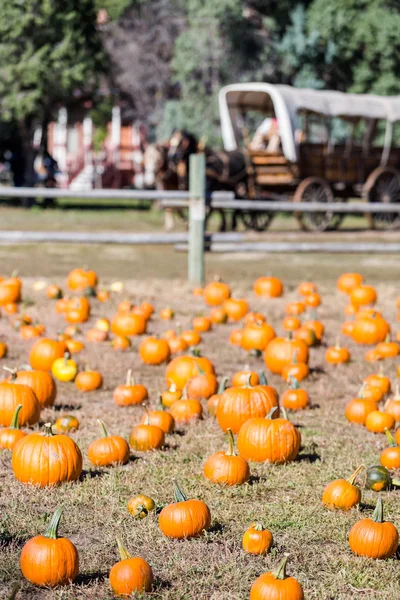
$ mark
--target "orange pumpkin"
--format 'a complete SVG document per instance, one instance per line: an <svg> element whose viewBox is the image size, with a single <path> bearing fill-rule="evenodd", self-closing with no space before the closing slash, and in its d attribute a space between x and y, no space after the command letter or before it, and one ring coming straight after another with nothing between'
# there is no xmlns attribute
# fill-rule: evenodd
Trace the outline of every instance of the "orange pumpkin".
<svg viewBox="0 0 400 600"><path fill-rule="evenodd" d="M219 400L222 394L225 390L228 379L227 377L223 377L219 385L217 393L212 395L209 399L207 403L207 410L210 415L214 416L216 415L216 411Z"/></svg>
<svg viewBox="0 0 400 600"><path fill-rule="evenodd" d="M236 485L240 485L248 481L250 474L249 466L246 460L241 457L236 455L233 436L231 430L227 428L228 442L229 446L227 452L217 452L206 459L203 470L205 477L214 483L231 486Z"/></svg>
<svg viewBox="0 0 400 600"><path fill-rule="evenodd" d="M113 395L114 402L119 406L140 405L148 398L148 392L146 387L141 384L136 384L132 374L132 370L130 368L127 373L126 383L118 385L115 389Z"/></svg>
<svg viewBox="0 0 400 600"><path fill-rule="evenodd" d="M287 577L286 572L286 566L287 558L286 556L274 571L262 574L253 584L250 591L250 600L304 600L304 594L303 589L299 582L292 577Z"/></svg>
<svg viewBox="0 0 400 600"><path fill-rule="evenodd" d="M197 366L198 370L198 374L193 377L187 382L186 386L186 390L188 398L192 399L203 400L203 399L208 400L210 396L216 393L218 387L217 380L214 374L210 373L205 373L198 364Z"/></svg>
<svg viewBox="0 0 400 600"><path fill-rule="evenodd" d="M175 422L173 416L168 412L164 410L162 404L159 409L155 410L148 410L145 407L145 414L143 415L141 423L144 424L148 423L151 425L155 425L159 427L165 434L172 433L175 427Z"/></svg>
<svg viewBox="0 0 400 600"><path fill-rule="evenodd" d="M249 554L260 555L268 553L273 543L273 535L259 523L252 523L248 529L245 532L242 539L242 546L244 551Z"/></svg>
<svg viewBox="0 0 400 600"><path fill-rule="evenodd" d="M75 297L68 301L67 308L65 314L65 318L67 322L73 324L86 322L90 315L90 305L88 299L85 297Z"/></svg>
<svg viewBox="0 0 400 600"><path fill-rule="evenodd" d="M23 546L20 558L20 566L23 576L30 582L37 586L42 587L53 588L57 586L70 585L77 577L79 570L79 557L77 549L69 539L58 536L58 527L62 512L62 507L59 507L55 512L44 535L39 535L32 538Z"/></svg>
<svg viewBox="0 0 400 600"><path fill-rule="evenodd" d="M381 452L380 459L381 464L385 467L390 470L395 470L400 468L400 448L391 434L387 428L385 432L388 442L388 446Z"/></svg>
<svg viewBox="0 0 400 600"><path fill-rule="evenodd" d="M211 362L206 357L190 356L184 355L173 359L168 365L165 374L166 376L167 386L174 382L178 390L183 390L185 386L190 379L198 374L198 365L207 373L215 374L214 368Z"/></svg>
<svg viewBox="0 0 400 600"><path fill-rule="evenodd" d="M91 443L88 449L88 458L91 463L96 466L110 466L116 464L125 464L128 462L130 455L130 451L129 446L125 439L118 435L109 436L108 432L103 421L99 420L102 432L102 438L97 439Z"/></svg>
<svg viewBox="0 0 400 600"><path fill-rule="evenodd" d="M386 376L384 374L382 366L381 366L377 374L372 374L368 376L364 379L364 383L377 387L379 387L382 391L384 395L390 392L391 386L390 379Z"/></svg>
<svg viewBox="0 0 400 600"><path fill-rule="evenodd" d="M298 316L303 313L305 312L306 307L304 302L300 301L295 301L297 302L291 302L285 305L285 313L288 315L294 316Z"/></svg>
<svg viewBox="0 0 400 600"><path fill-rule="evenodd" d="M281 374L284 381L288 381L290 378L294 378L299 382L308 377L309 373L309 368L307 363L297 361L297 353L295 353L293 358L293 362L290 363L284 367Z"/></svg>
<svg viewBox="0 0 400 600"><path fill-rule="evenodd" d="M388 414L392 415L396 422L400 422L400 395L399 386L400 385L396 384L394 397L389 398L385 404L385 410Z"/></svg>
<svg viewBox="0 0 400 600"><path fill-rule="evenodd" d="M394 358L399 355L400 349L398 343L390 340L390 335L387 335L385 341L378 343L375 350L378 356L382 359Z"/></svg>
<svg viewBox="0 0 400 600"><path fill-rule="evenodd" d="M377 294L375 288L369 285L365 285L361 284L361 285L354 287L351 291L349 296L351 304L358 307L364 306L373 305L377 302Z"/></svg>
<svg viewBox="0 0 400 600"><path fill-rule="evenodd" d="M117 542L121 560L113 565L110 572L109 577L110 586L114 596L121 598L132 597L133 593L151 592L154 580L153 571L148 563L140 557L131 557L120 539L121 538L117 538Z"/></svg>
<svg viewBox="0 0 400 600"><path fill-rule="evenodd" d="M223 324L227 322L228 318L228 316L221 306L213 309L210 313L210 319L213 324Z"/></svg>
<svg viewBox="0 0 400 600"><path fill-rule="evenodd" d="M276 416L279 415L278 398L277 391L272 386L264 385L251 386L249 380L244 386L238 387L231 387L224 391L219 400L216 412L216 417L219 425L224 432L230 427L233 433L238 433L241 427L246 421L255 417L264 417L270 412L271 408L276 407Z"/></svg>
<svg viewBox="0 0 400 600"><path fill-rule="evenodd" d="M335 345L328 348L325 353L325 359L328 363L336 365L346 363L350 361L350 353L348 349L341 346L339 337Z"/></svg>
<svg viewBox="0 0 400 600"><path fill-rule="evenodd" d="M299 329L301 327L301 323L300 319L294 316L289 316L285 317L282 323L283 329L286 331L290 331L292 332Z"/></svg>
<svg viewBox="0 0 400 600"><path fill-rule="evenodd" d="M134 450L147 452L159 449L165 444L165 433L158 425L151 425L148 415L146 414L145 422L139 425L134 426L130 434L129 443Z"/></svg>
<svg viewBox="0 0 400 600"><path fill-rule="evenodd" d="M111 329L114 334L120 336L124 336L128 337L140 335L145 334L147 325L145 318L142 316L131 312L129 313L121 312L116 314L112 320L111 325Z"/></svg>
<svg viewBox="0 0 400 600"><path fill-rule="evenodd" d="M201 343L202 339L198 331L192 330L186 330L181 333L180 338L184 340L188 347L193 347L197 346Z"/></svg>
<svg viewBox="0 0 400 600"><path fill-rule="evenodd" d="M257 322L246 326L243 330L240 344L243 349L249 352L253 352L261 354L261 352L265 350L270 341L276 337L275 331L270 324Z"/></svg>
<svg viewBox="0 0 400 600"><path fill-rule="evenodd" d="M181 398L175 401L170 407L169 411L174 419L175 423L180 424L187 424L192 422L197 421L202 419L203 411L201 403L196 399L188 399L185 394Z"/></svg>
<svg viewBox="0 0 400 600"><path fill-rule="evenodd" d="M176 385L173 383L171 383L170 387L161 394L161 399L162 405L168 408L172 405L175 401L180 399L182 395L182 391L177 389Z"/></svg>
<svg viewBox="0 0 400 600"><path fill-rule="evenodd" d="M171 355L182 353L188 349L188 345L185 340L181 337L171 337L167 339L167 341Z"/></svg>
<svg viewBox="0 0 400 600"><path fill-rule="evenodd" d="M300 449L301 437L299 430L286 418L270 418L273 408L269 414L263 418L258 417L247 420L240 429L237 442L239 453L247 460L257 462L266 462L278 464L283 464L295 460Z"/></svg>
<svg viewBox="0 0 400 600"><path fill-rule="evenodd" d="M174 317L174 311L170 308L163 308L160 312L160 318L164 320L172 320Z"/></svg>
<svg viewBox="0 0 400 600"><path fill-rule="evenodd" d="M362 285L363 281L363 276L358 273L344 273L338 278L337 283L337 289L341 292L346 294L350 294L353 289Z"/></svg>
<svg viewBox="0 0 400 600"><path fill-rule="evenodd" d="M145 364L154 365L158 365L168 361L170 357L170 348L168 343L166 340L152 336L147 338L141 342L139 349L139 354L141 359Z"/></svg>
<svg viewBox="0 0 400 600"><path fill-rule="evenodd" d="M355 342L359 344L370 345L374 345L385 340L390 331L389 323L378 313L367 314L363 313L360 315L357 314L354 322L354 326L352 330L352 337Z"/></svg>
<svg viewBox="0 0 400 600"><path fill-rule="evenodd" d="M84 392L88 392L96 390L102 387L103 383L103 378L100 372L92 370L86 369L83 371L79 372L75 379L75 385L77 389Z"/></svg>
<svg viewBox="0 0 400 600"><path fill-rule="evenodd" d="M309 405L309 396L306 390L299 387L298 380L293 377L290 377L290 387L286 390L284 392L282 396L282 405L285 409L290 410L296 411L306 409Z"/></svg>
<svg viewBox="0 0 400 600"><path fill-rule="evenodd" d="M54 340L48 338L44 338L39 340L32 346L29 359L31 367L35 370L46 371L51 371L53 363L56 359L64 357L64 355L67 349L65 342Z"/></svg>
<svg viewBox="0 0 400 600"><path fill-rule="evenodd" d="M8 348L7 344L4 342L0 342L0 359L3 358L5 358L7 356Z"/></svg>
<svg viewBox="0 0 400 600"><path fill-rule="evenodd" d="M15 411L19 404L23 406L19 414L19 422L22 426L28 424L32 425L38 422L40 415L40 405L32 388L26 385L16 383L16 375L14 372L11 380L0 382L0 426L9 427L12 422Z"/></svg>
<svg viewBox="0 0 400 600"><path fill-rule="evenodd" d="M349 544L352 551L357 555L377 559L385 559L394 555L398 547L399 536L396 528L392 523L383 521L383 511L382 498L379 497L373 514L372 519L368 518L358 521L352 528L349 535Z"/></svg>
<svg viewBox="0 0 400 600"><path fill-rule="evenodd" d="M305 298L304 302L307 307L314 308L320 306L321 302L321 298L319 294L317 293L309 293Z"/></svg>
<svg viewBox="0 0 400 600"><path fill-rule="evenodd" d="M77 268L72 270L69 274L67 278L67 285L71 290L76 291L81 291L87 288L95 288L98 282L97 274L92 270L86 270L81 268Z"/></svg>
<svg viewBox="0 0 400 600"><path fill-rule="evenodd" d="M285 338L277 337L269 343L265 351L264 358L266 366L272 373L281 374L285 366L292 363L296 352L297 361L305 363L308 363L309 354L307 344L300 339L292 340L289 333L289 337Z"/></svg>
<svg viewBox="0 0 400 600"><path fill-rule="evenodd" d="M373 398L365 398L364 393L365 387L363 386L359 392L357 397L348 402L345 409L345 415L348 421L362 425L365 425L366 420L369 414L374 411L377 411L378 409L377 401Z"/></svg>
<svg viewBox="0 0 400 600"><path fill-rule="evenodd" d="M204 531L208 530L211 524L211 515L208 506L202 501L195 499L189 499L181 490L174 480L174 488L175 502L164 507L159 516L159 528L166 537L176 539L181 539L197 537Z"/></svg>
<svg viewBox="0 0 400 600"><path fill-rule="evenodd" d="M395 420L393 416L389 414L379 410L374 410L369 413L366 418L365 423L366 428L370 431L374 433L384 433L386 429L392 429L395 425Z"/></svg>
<svg viewBox="0 0 400 600"><path fill-rule="evenodd" d="M49 299L54 299L56 300L62 298L63 294L61 288L54 284L52 284L48 286L46 290L46 294Z"/></svg>
<svg viewBox="0 0 400 600"><path fill-rule="evenodd" d="M194 330L200 333L202 333L210 331L212 327L212 323L210 318L203 316L198 316L193 319L192 324Z"/></svg>
<svg viewBox="0 0 400 600"><path fill-rule="evenodd" d="M71 354L77 354L81 352L85 347L84 343L82 341L78 340L71 339L67 339L65 342L66 346L68 350Z"/></svg>
<svg viewBox="0 0 400 600"><path fill-rule="evenodd" d="M261 277L256 280L253 287L254 292L257 296L271 298L276 298L282 296L284 291L283 285L280 279L276 277L268 276L264 276L266 277Z"/></svg>
<svg viewBox="0 0 400 600"><path fill-rule="evenodd" d="M298 285L297 289L297 293L302 296L305 297L313 293L317 293L318 290L316 284L315 284L311 282L302 282Z"/></svg>
<svg viewBox="0 0 400 600"><path fill-rule="evenodd" d="M19 404L16 408L9 427L0 429L0 448L2 449L13 450L15 446L21 439L27 435L26 433L20 430L19 425L19 414L22 408L22 404Z"/></svg>
<svg viewBox="0 0 400 600"><path fill-rule="evenodd" d="M11 276L10 278L0 281L0 306L6 306L10 304L14 304L19 303L21 299L22 281L17 277Z"/></svg>
<svg viewBox="0 0 400 600"><path fill-rule="evenodd" d="M361 490L354 484L357 477L363 467L359 466L356 470L347 480L343 479L338 479L331 482L324 489L322 497L322 501L327 507L346 511L349 510L361 502Z"/></svg>
<svg viewBox="0 0 400 600"><path fill-rule="evenodd" d="M229 298L231 294L230 288L227 284L220 281L215 281L210 283L204 288L203 292L203 296L206 303L210 306L219 306L223 304L223 302Z"/></svg>
<svg viewBox="0 0 400 600"><path fill-rule="evenodd" d="M265 317L262 313L256 312L248 312L244 318L244 325L246 326L252 324L259 323L263 323L267 322Z"/></svg>
<svg viewBox="0 0 400 600"><path fill-rule="evenodd" d="M53 435L51 424L47 423L44 427L44 433L32 433L23 438L14 449L12 456L12 467L15 477L21 482L27 484L34 484L40 486L52 486L67 481L76 481L80 476L82 469L82 455L76 443L70 438L64 434Z"/></svg>
<svg viewBox="0 0 400 600"><path fill-rule="evenodd" d="M249 310L249 306L246 300L240 299L229 298L223 303L223 308L227 315L229 320L236 322L242 320Z"/></svg>
<svg viewBox="0 0 400 600"><path fill-rule="evenodd" d="M111 342L111 344L114 350L119 351L125 351L131 348L131 343L128 337L124 336L116 336Z"/></svg>
<svg viewBox="0 0 400 600"><path fill-rule="evenodd" d="M32 370L27 369L25 370L20 370L16 372L16 383L17 383L29 386L33 390L41 408L53 406L56 397L57 391L56 385L54 380L50 373L44 371Z"/></svg>
<svg viewBox="0 0 400 600"><path fill-rule="evenodd" d="M255 386L260 383L260 379L258 373L249 369L249 367L247 367L243 370L235 373L232 378L232 386L235 387L242 386L246 385L249 380L251 386Z"/></svg>
<svg viewBox="0 0 400 600"><path fill-rule="evenodd" d="M235 329L231 331L229 338L230 343L233 345L240 346L243 334L244 329Z"/></svg>
<svg viewBox="0 0 400 600"><path fill-rule="evenodd" d="M58 418L54 424L53 429L58 433L66 433L73 432L79 429L79 420L75 416L66 414Z"/></svg>

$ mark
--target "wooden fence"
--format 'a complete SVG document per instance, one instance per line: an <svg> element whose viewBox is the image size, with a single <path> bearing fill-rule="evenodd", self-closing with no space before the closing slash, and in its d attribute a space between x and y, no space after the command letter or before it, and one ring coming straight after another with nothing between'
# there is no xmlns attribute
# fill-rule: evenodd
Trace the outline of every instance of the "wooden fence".
<svg viewBox="0 0 400 600"><path fill-rule="evenodd" d="M203 155L191 155L190 160L190 178L189 191L134 190L92 190L79 192L70 190L41 188L22 188L0 187L0 198L65 198L88 199L133 199L151 201L161 201L161 205L171 207L189 207L189 233L165 233L127 234L116 232L82 233L70 232L10 231L0 231L0 242L6 243L33 242L119 243L134 244L177 244L177 250L188 250L188 280L191 285L201 285L204 281L204 263L205 241L208 249L217 252L334 252L400 252L400 243L350 242L249 242L242 233L205 234L206 199L205 194L205 159ZM211 207L224 209L300 213L311 213L326 212L346 214L385 213L400 213L400 204L371 204L363 202L351 203L308 203L296 204L282 199L266 200L235 200L232 192L217 192L212 195Z"/></svg>

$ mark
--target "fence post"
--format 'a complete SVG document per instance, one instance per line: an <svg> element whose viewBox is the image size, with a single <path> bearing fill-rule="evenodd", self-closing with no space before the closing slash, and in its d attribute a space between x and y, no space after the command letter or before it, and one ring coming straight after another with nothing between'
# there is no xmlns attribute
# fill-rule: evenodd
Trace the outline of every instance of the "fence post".
<svg viewBox="0 0 400 600"><path fill-rule="evenodd" d="M204 241L205 219L205 158L204 154L194 154L190 156L189 175L189 232L188 255L188 280L191 285L200 286L204 284Z"/></svg>

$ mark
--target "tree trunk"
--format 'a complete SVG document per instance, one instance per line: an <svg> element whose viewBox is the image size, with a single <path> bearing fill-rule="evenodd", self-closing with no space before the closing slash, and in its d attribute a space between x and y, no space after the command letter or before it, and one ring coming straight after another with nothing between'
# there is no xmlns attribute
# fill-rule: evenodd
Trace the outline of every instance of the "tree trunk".
<svg viewBox="0 0 400 600"><path fill-rule="evenodd" d="M26 187L34 187L36 178L34 169L35 151L33 145L33 123L31 119L27 118L20 122L20 128L22 143L22 149L24 162L23 185ZM21 202L24 207L28 208L35 204L36 200L33 198L21 198Z"/></svg>

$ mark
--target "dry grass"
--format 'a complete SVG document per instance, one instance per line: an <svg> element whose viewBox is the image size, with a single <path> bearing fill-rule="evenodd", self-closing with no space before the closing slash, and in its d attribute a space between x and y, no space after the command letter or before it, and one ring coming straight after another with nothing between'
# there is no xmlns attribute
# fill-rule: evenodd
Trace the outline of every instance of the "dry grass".
<svg viewBox="0 0 400 600"><path fill-rule="evenodd" d="M363 492L363 506L346 514L329 512L320 502L324 484L335 478L348 475L360 464L369 465L377 463L380 450L384 447L384 436L376 436L347 423L343 415L345 404L357 391L363 377L373 370L363 361L364 349L351 346L353 361L349 366L331 368L324 366L324 347L311 350L312 373L306 384L314 407L291 417L300 428L303 442L299 459L287 466L251 465L252 481L237 489L217 488L202 477L202 464L208 455L224 446L224 435L211 417L169 437L166 450L145 455L137 453L127 466L96 470L87 461L87 447L99 434L96 418L104 419L110 431L127 436L141 416L140 408L118 408L113 403L112 390L121 382L128 367L132 367L140 380L148 386L153 405L164 386L164 367L143 367L135 349L125 354L114 353L107 344L88 345L81 357L104 374L105 384L101 391L85 395L78 392L72 384L60 384L55 408L42 412L41 424L66 412L77 415L82 427L73 436L84 454L84 472L80 482L53 489L37 489L19 484L13 477L8 453L0 453L0 598L8 598L15 583L22 587L16 598L65 599L111 599L107 575L117 556L115 536L121 534L132 554L140 554L152 565L157 581L151 598L163 600L246 600L253 579L276 563L283 552L290 552L290 573L298 578L304 587L307 599L331 600L396 600L400 595L397 560L375 561L355 557L350 552L347 541L348 532L356 519L369 515L377 497L373 492ZM326 325L326 344L335 342L344 300L334 290L332 279L349 266L322 258L318 265L279 256L272 270L279 275L278 265L282 264L288 291L282 300L261 302L251 293L251 276L265 270L265 264L230 259L224 263L220 257L219 267L229 263L227 270L233 279L235 292L248 298L252 308L263 311L279 331L285 302L295 297L294 286L304 277L312 277L320 286L324 301L319 313ZM25 541L43 530L53 509L62 503L65 508L59 532L70 538L78 548L81 562L79 578L72 587L62 590L38 590L22 579L19 569L19 553ZM127 499L140 492L153 496L159 505L172 501L172 479L175 475L188 494L208 502L212 515L212 530L198 540L170 541L163 537L153 515L137 523L126 511ZM136 303L146 299L154 302L157 310L171 304L184 327L203 307L202 300L193 298L181 280L136 280L134 263L126 288ZM261 359L249 358L240 350L227 344L231 324L204 335L203 353L214 361L218 374L231 375L247 362L259 370L264 365ZM275 545L267 557L249 557L240 549L243 530L257 517L272 531ZM379 285L380 307L395 326L396 268L386 262L385 275L380 274L381 264L370 261L371 278L387 281ZM29 313L45 322L50 336L59 331L63 323L54 313L42 292L34 292L28 278L24 293L35 301ZM5 362L11 366L27 361L30 343L21 341L3 317L0 322L1 336L10 344L10 356ZM400 526L399 491L383 493L386 517ZM101 315L112 316L118 297L108 304L102 305L93 300L93 314L85 330ZM49 276L60 271L59 265L43 260L41 274ZM149 325L150 332L161 332L167 326L155 317ZM280 379L271 376L269 381L281 391L285 388ZM387 371L395 381L395 363L387 363ZM351 267L358 266L353 256ZM247 266L252 274L245 276Z"/></svg>

